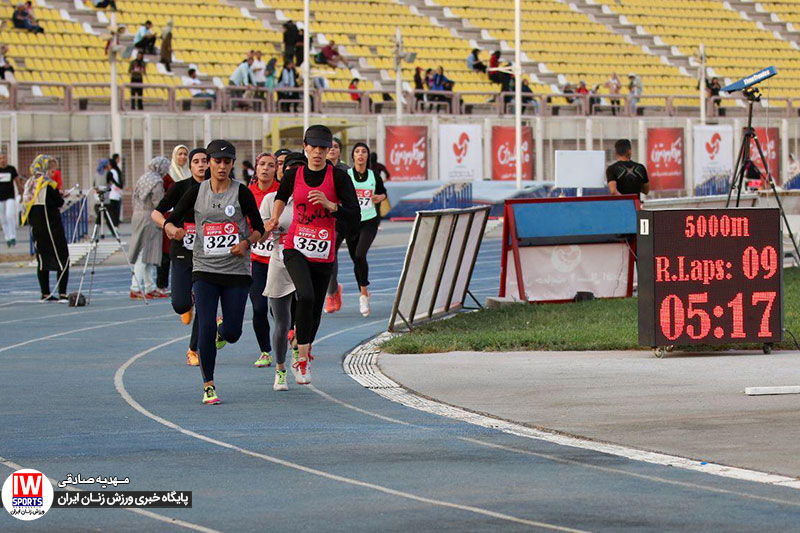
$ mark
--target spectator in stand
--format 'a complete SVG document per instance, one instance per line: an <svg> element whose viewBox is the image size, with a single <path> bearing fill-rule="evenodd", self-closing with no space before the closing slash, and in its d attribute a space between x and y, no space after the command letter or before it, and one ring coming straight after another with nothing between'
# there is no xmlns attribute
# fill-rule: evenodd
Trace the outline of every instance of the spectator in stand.
<svg viewBox="0 0 800 533"><path fill-rule="evenodd" d="M239 64L229 79L229 86L240 88L242 89L230 90L230 95L232 99L240 99L244 97L246 92L246 89L254 85L253 74L251 67L255 58L248 55L247 59L243 62ZM247 104L243 102L238 102L240 107L246 108Z"/></svg>
<svg viewBox="0 0 800 533"><path fill-rule="evenodd" d="M253 76L254 85L261 87L266 87L266 62L262 58L262 54L261 50L257 50L252 64L251 69Z"/></svg>
<svg viewBox="0 0 800 533"><path fill-rule="evenodd" d="M299 37L299 32L297 27L293 21L289 20L283 24L284 31L283 34L284 53L283 55L285 64L292 62L295 60L296 47Z"/></svg>
<svg viewBox="0 0 800 533"><path fill-rule="evenodd" d="M293 63L291 60L286 63L281 72L277 86L282 89L298 88L297 77L297 73ZM278 95L278 100L296 100L298 93L294 92L280 92ZM281 103L280 110L288 113L292 104L290 103ZM298 104L295 101L294 106L294 110L297 111Z"/></svg>
<svg viewBox="0 0 800 533"><path fill-rule="evenodd" d="M30 18L26 10L25 4L18 4L16 7L12 15L12 23L15 28L20 29L24 29L36 33L44 33L44 29L35 23L35 21Z"/></svg>
<svg viewBox="0 0 800 533"><path fill-rule="evenodd" d="M572 84L568 82L567 82L564 87L562 91L562 93L567 94L574 94L575 90ZM565 99L568 104L572 104L575 100L575 98L573 97L565 97Z"/></svg>
<svg viewBox="0 0 800 533"><path fill-rule="evenodd" d="M134 36L134 47L146 54L156 55L155 47L156 37L152 32L152 22L148 19L142 26L141 25Z"/></svg>
<svg viewBox="0 0 800 533"><path fill-rule="evenodd" d="M335 41L331 40L322 50L317 56L318 62L328 65L335 68L343 64L345 68L350 68L349 63L338 53L338 48L335 44ZM319 59L323 59L323 61L319 61Z"/></svg>
<svg viewBox="0 0 800 533"><path fill-rule="evenodd" d="M479 49L476 48L472 50L470 54L467 58L467 65L469 69L474 71L486 73L487 69L486 65L479 59Z"/></svg>
<svg viewBox="0 0 800 533"><path fill-rule="evenodd" d="M166 71L171 72L172 51L173 23L171 19L167 24L162 32L161 37L160 62L165 65Z"/></svg>
<svg viewBox="0 0 800 533"><path fill-rule="evenodd" d="M117 11L115 0L92 0L96 8L101 9L105 8L110 6L112 11Z"/></svg>
<svg viewBox="0 0 800 533"><path fill-rule="evenodd" d="M448 92L453 90L455 83L444 75L443 67L439 65L433 77L431 90L436 91ZM439 101L447 102L450 106L450 112L452 112L451 103L452 105L452 96L446 95L436 95Z"/></svg>
<svg viewBox="0 0 800 533"><path fill-rule="evenodd" d="M298 67L302 66L304 59L304 29L298 29L298 37L297 42L295 46L295 65Z"/></svg>
<svg viewBox="0 0 800 533"><path fill-rule="evenodd" d="M612 96L610 100L612 115L616 115L621 106L620 107L621 102L619 98L612 95L620 95L622 90L622 83L616 72L613 72L611 77L604 85Z"/></svg>
<svg viewBox="0 0 800 533"><path fill-rule="evenodd" d="M575 90L576 94L587 95L592 95L596 93L598 87L593 88L592 90L588 89L587 85L583 79L580 79L578 86ZM594 97L590 97L587 99L587 103L589 110L589 114L592 114L594 106L597 104L597 99Z"/></svg>
<svg viewBox="0 0 800 533"><path fill-rule="evenodd" d="M353 78L349 85L351 100L360 103L362 102L362 93L358 92L359 90L359 78ZM372 101L368 95L363 95L367 98L370 111L372 110Z"/></svg>
<svg viewBox="0 0 800 533"><path fill-rule="evenodd" d="M523 113L528 109L532 107L534 111L534 113L538 113L538 103L533 96L533 92L530 87L528 79L523 79L521 90L522 96L522 111Z"/></svg>
<svg viewBox="0 0 800 533"><path fill-rule="evenodd" d="M378 158L377 153L370 153L370 163L369 168L372 169L376 176L380 177L384 181L388 181L391 176L387 169L382 163L378 162Z"/></svg>
<svg viewBox="0 0 800 533"><path fill-rule="evenodd" d="M14 68L8 60L7 55L9 49L8 45L4 44L0 46L0 79L11 81L15 81L13 76ZM7 79L6 73L12 73Z"/></svg>
<svg viewBox="0 0 800 533"><path fill-rule="evenodd" d="M140 84L144 83L144 77L146 74L146 64L144 60L144 51L138 50L136 59L132 61L129 66L130 80L131 84ZM131 109L134 110L136 109L143 110L143 87L130 87L131 99Z"/></svg>
<svg viewBox="0 0 800 533"><path fill-rule="evenodd" d="M493 52L490 58L488 74L490 81L501 84L503 83L503 77L504 73L493 70L500 67L500 63L501 51L497 50L498 51Z"/></svg>
<svg viewBox="0 0 800 533"><path fill-rule="evenodd" d="M272 57L266 65L265 70L265 84L264 86L268 89L273 89L276 84L276 77L277 73L276 68L277 59Z"/></svg>
<svg viewBox="0 0 800 533"><path fill-rule="evenodd" d="M199 88L195 89L190 88L190 93L192 94L192 98L202 98L205 102L206 109L212 109L212 103L215 99L215 94ZM190 87L203 84L202 81L197 78L197 72L195 68L190 68L188 71L188 76L183 78L183 84Z"/></svg>
<svg viewBox="0 0 800 533"><path fill-rule="evenodd" d="M707 97L711 99L715 110L718 116L725 116L725 109L720 107L721 101L719 98L721 87L721 85L717 77L712 77L711 80L706 79L706 85Z"/></svg>
<svg viewBox="0 0 800 533"><path fill-rule="evenodd" d="M637 108L640 97L643 92L643 85L640 77L633 73L629 73L628 78L629 78L628 89L632 97L630 102L631 110L631 114L641 114L641 110Z"/></svg>
<svg viewBox="0 0 800 533"><path fill-rule="evenodd" d="M415 91L422 91L427 89L422 73L422 67L415 67L414 84ZM417 102L417 106L420 106L419 102L425 101L425 95L423 94L415 93L415 101Z"/></svg>

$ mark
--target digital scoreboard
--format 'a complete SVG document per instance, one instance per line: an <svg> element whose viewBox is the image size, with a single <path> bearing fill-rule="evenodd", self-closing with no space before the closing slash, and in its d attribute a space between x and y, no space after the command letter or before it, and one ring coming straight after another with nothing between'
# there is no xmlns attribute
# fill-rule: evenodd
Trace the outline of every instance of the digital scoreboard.
<svg viewBox="0 0 800 533"><path fill-rule="evenodd" d="M770 345L783 339L783 300L782 237L779 208L741 208L737 209L695 209L639 211L637 234L639 345L652 347L739 343L760 343Z"/></svg>

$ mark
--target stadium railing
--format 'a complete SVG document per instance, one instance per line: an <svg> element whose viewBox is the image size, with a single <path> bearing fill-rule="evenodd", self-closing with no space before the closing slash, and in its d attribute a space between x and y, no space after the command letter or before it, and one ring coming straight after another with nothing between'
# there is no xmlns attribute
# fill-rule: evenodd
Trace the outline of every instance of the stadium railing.
<svg viewBox="0 0 800 533"><path fill-rule="evenodd" d="M302 113L302 88L220 87L213 85L180 86L124 83L119 86L120 111L130 111L130 89L142 87L145 112L155 110L181 113L234 112ZM637 97L629 95L558 93L545 94L523 93L523 114L530 116L594 116L598 115L637 116L692 116L698 114L698 95L643 94ZM89 110L90 104L96 112L99 105L108 106L108 95L76 93L76 89L107 89L109 84L97 83L71 84L47 82L0 82L0 111L43 109L72 112ZM411 115L442 113L454 115L506 116L514 114L514 92L469 91L465 92L413 90L404 92L404 112ZM394 92L390 90L322 89L314 88L311 92L311 112L316 113L376 114L395 109ZM717 97L707 98L707 116L745 116L746 109L739 97ZM771 98L768 102L776 117L800 117L800 98ZM190 89L200 89L214 97L185 97ZM332 95L345 95L345 98L325 98ZM619 105L612 104L611 100L619 100ZM359 99L353 100L351 95L357 95Z"/></svg>

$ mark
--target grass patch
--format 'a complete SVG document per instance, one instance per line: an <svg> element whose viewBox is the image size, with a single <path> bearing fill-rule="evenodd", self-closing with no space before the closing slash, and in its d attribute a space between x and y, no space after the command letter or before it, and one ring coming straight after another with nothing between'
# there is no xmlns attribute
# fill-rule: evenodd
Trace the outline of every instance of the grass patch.
<svg viewBox="0 0 800 533"><path fill-rule="evenodd" d="M497 309L460 314L448 319L421 325L411 332L397 336L381 345L387 353L434 353L454 351L587 350L625 350L638 349L638 319L637 298L627 299L599 299L586 302L559 304L520 304ZM784 270L784 326L796 335L800 334L800 267ZM776 348L795 349L790 337L785 334L786 340ZM693 347L694 350L727 349L735 346ZM753 349L761 345L751 345Z"/></svg>

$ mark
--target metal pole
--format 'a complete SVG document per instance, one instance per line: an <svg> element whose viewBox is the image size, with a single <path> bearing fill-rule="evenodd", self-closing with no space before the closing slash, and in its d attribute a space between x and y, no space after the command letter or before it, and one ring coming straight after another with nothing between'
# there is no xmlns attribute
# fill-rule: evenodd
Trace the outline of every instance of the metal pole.
<svg viewBox="0 0 800 533"><path fill-rule="evenodd" d="M521 56L521 0L515 0L514 4L515 12L515 53L514 66L515 92L515 159L516 185L518 190L522 190L522 153L521 149L522 139L522 131L521 118L522 108L521 91L522 79Z"/></svg>
<svg viewBox="0 0 800 533"><path fill-rule="evenodd" d="M701 124L705 125L707 120L706 82L706 67L705 48L703 42L700 45L700 62L701 66L700 81L700 110Z"/></svg>
<svg viewBox="0 0 800 533"><path fill-rule="evenodd" d="M303 118L304 132L308 129L309 125L310 95L310 67L309 63L310 51L310 23L309 0L304 0L304 28L303 37L304 55L302 73L304 82L303 85Z"/></svg>
<svg viewBox="0 0 800 533"><path fill-rule="evenodd" d="M395 84L396 120L397 124L400 124L402 120L402 103L401 99L402 87L401 71L402 61L402 37L399 25L396 29L396 42L395 65L395 69L396 79Z"/></svg>
<svg viewBox="0 0 800 533"><path fill-rule="evenodd" d="M121 120L119 110L119 91L117 78L118 74L117 61L117 47L119 42L118 31L115 12L111 12L111 20L110 24L111 34L111 42L109 46L110 70L110 81L111 93L110 97L112 153L122 153Z"/></svg>

